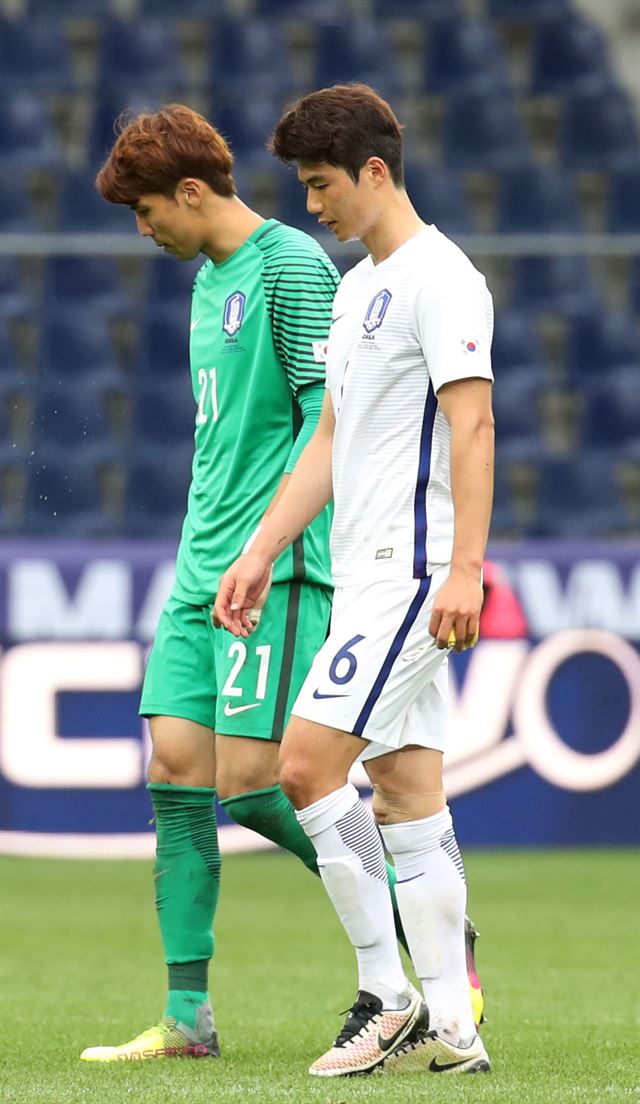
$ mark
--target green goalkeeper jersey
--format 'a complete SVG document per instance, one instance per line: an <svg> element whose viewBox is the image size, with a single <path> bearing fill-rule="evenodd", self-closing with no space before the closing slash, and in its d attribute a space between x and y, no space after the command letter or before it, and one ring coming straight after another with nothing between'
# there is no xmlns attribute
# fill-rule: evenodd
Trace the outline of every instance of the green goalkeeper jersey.
<svg viewBox="0 0 640 1104"><path fill-rule="evenodd" d="M272 219L265 222L228 258L218 265L209 260L199 270L194 284L190 332L190 364L196 408L195 423L195 450L187 511L178 552L174 597L195 605L213 602L221 574L235 559L265 511L282 477L303 418L295 397L302 387L324 383L326 345L331 319L331 306L340 277L330 260L312 237ZM273 581L297 579L330 586L328 543L330 516L327 508L276 562Z"/></svg>

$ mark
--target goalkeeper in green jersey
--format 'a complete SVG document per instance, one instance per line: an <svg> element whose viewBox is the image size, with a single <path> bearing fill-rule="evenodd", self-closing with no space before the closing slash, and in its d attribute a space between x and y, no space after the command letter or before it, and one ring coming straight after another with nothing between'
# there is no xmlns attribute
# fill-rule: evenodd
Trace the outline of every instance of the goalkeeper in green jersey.
<svg viewBox="0 0 640 1104"><path fill-rule="evenodd" d="M96 182L104 199L132 207L139 232L182 261L206 255L194 283L190 328L190 356L195 422L193 474L176 566L176 583L162 614L145 676L140 712L149 718L153 750L148 776L157 836L155 875L157 912L168 971L168 997L162 1021L124 1045L87 1048L81 1058L102 1061L180 1056L217 1056L219 1052L208 988L208 967L214 948L212 929L219 890L220 864L214 803L216 794L230 817L294 853L316 874L316 854L278 783L278 747L293 703L314 656L326 638L332 594L328 552L329 516L325 510L275 566L268 604L262 595L253 612L260 629L249 641L235 641L209 620L220 574L242 549L249 520L256 527L275 501L317 423L324 395L325 349L339 277L330 259L311 236L251 211L236 194L230 150L222 137L204 118L185 106L173 105L154 114L141 114L124 126Z"/></svg>

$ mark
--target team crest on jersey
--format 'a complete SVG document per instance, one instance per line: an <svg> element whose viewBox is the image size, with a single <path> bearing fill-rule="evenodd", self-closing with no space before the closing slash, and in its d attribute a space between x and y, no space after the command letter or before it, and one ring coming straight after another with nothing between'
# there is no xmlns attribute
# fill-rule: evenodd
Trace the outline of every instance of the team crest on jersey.
<svg viewBox="0 0 640 1104"><path fill-rule="evenodd" d="M365 331L369 334L381 326L388 307L393 295L386 288L377 293L371 301L367 309L363 324Z"/></svg>
<svg viewBox="0 0 640 1104"><path fill-rule="evenodd" d="M246 299L245 295L241 291L237 291L226 299L224 310L223 330L232 338L239 330L242 324L244 318Z"/></svg>

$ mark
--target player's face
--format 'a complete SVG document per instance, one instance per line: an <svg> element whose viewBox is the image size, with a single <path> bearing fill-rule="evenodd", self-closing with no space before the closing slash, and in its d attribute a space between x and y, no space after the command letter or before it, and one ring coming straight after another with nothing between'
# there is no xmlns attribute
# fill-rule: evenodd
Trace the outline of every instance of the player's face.
<svg viewBox="0 0 640 1104"><path fill-rule="evenodd" d="M335 234L337 239L344 242L364 238L379 215L377 196L371 187L365 166L361 171L357 185L346 170L323 162L318 163L300 162L298 166L298 178L307 191L307 211L317 217L319 223Z"/></svg>
<svg viewBox="0 0 640 1104"><path fill-rule="evenodd" d="M133 209L135 215L138 232L143 236L152 237L157 246L183 260L193 260L201 250L202 244L200 240L199 228L193 217L193 210L186 202L179 188L174 199L160 194L147 194L140 197Z"/></svg>

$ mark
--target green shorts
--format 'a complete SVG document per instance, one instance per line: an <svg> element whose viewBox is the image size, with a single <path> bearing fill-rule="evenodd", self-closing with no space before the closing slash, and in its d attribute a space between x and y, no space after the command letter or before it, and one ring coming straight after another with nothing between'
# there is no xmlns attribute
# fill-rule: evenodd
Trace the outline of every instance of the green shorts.
<svg viewBox="0 0 640 1104"><path fill-rule="evenodd" d="M161 715L181 717L209 727L219 734L243 736L280 741L289 717L289 713L314 657L326 638L331 606L332 592L329 588L297 582L273 584L257 630L248 639L237 639L223 629L214 629L210 619L210 607L193 606L170 597L162 613L146 670L139 712L142 716Z"/></svg>

